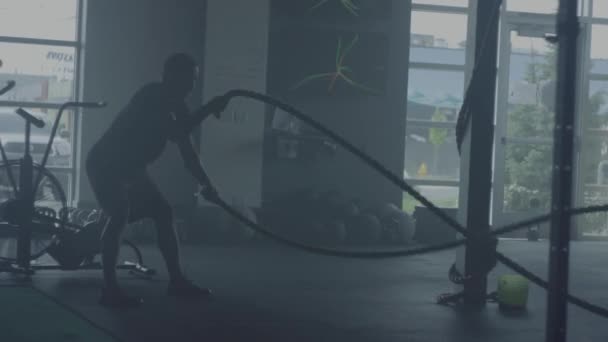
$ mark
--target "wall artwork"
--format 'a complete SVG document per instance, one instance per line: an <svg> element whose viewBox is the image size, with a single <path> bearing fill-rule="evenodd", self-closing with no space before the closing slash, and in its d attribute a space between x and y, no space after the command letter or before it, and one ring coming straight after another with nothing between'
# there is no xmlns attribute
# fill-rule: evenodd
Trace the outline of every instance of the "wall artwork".
<svg viewBox="0 0 608 342"><path fill-rule="evenodd" d="M269 90L275 94L285 96L309 97L344 96L378 96L384 93L387 79L388 39L384 34L373 32L353 32L337 30L328 30L312 28L292 28L273 32L271 39L271 47L269 63Z"/></svg>
<svg viewBox="0 0 608 342"><path fill-rule="evenodd" d="M274 0L272 4L272 10L276 13L280 13L291 18L300 18L315 21L334 23L370 22L383 21L389 20L391 12L391 0Z"/></svg>

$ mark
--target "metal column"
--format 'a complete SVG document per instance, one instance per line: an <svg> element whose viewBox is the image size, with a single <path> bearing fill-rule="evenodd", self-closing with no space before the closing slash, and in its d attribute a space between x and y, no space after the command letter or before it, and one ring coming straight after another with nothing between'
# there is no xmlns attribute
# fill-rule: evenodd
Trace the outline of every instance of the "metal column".
<svg viewBox="0 0 608 342"><path fill-rule="evenodd" d="M578 0L560 0L557 24L557 30L559 46L557 66L556 110L555 121L553 164L552 203L551 237L549 275L549 284L546 329L546 342L565 342L567 337L567 297L569 277L569 253L571 218L568 211L572 206L573 161L574 157L575 109L577 61L577 43L579 27L577 13Z"/></svg>
<svg viewBox="0 0 608 342"><path fill-rule="evenodd" d="M476 12L475 55L475 62L476 68L472 80L472 94L476 94L470 104L471 118L469 130L470 135L468 185L467 194L468 199L466 224L472 237L477 236L483 236L489 232L491 203L492 168L497 65L499 18L501 0L478 0ZM473 243L467 243L465 255L465 273L472 278L466 282L464 288L464 304L473 308L480 308L485 306L487 295L487 276L480 261L484 261L486 257L480 249Z"/></svg>

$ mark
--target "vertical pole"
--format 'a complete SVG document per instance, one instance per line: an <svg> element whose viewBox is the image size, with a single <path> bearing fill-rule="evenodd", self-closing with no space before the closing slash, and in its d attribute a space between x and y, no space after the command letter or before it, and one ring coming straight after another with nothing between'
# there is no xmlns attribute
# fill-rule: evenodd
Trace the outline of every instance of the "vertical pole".
<svg viewBox="0 0 608 342"><path fill-rule="evenodd" d="M469 131L470 135L469 183L467 195L467 225L471 237L483 236L489 232L490 221L494 122L497 66L499 15L501 0L478 0L476 9L475 62L477 69L472 77L473 87L472 92L476 98L470 102L471 117ZM486 271L479 261L483 261L488 257L473 243L467 242L465 256L465 275L472 277L464 285L464 301L466 306L473 308L481 308L485 306L487 295L487 278ZM468 241L477 240L473 238Z"/></svg>
<svg viewBox="0 0 608 342"><path fill-rule="evenodd" d="M579 27L577 13L577 0L560 0L557 27L559 45L557 67L556 106L554 140L553 167L551 236L549 271L549 284L547 304L546 342L565 342L567 338L567 297L569 277L569 253L571 218L568 211L571 207L573 194L572 192L573 174L575 108L577 61L577 42Z"/></svg>
<svg viewBox="0 0 608 342"><path fill-rule="evenodd" d="M18 224L19 228L17 246L17 262L18 266L28 271L30 267L31 241L31 225L33 210L33 193L32 189L33 175L33 163L30 151L30 139L31 123L26 120L25 151L24 156L21 160L20 164L19 187L19 191L18 195L19 203Z"/></svg>

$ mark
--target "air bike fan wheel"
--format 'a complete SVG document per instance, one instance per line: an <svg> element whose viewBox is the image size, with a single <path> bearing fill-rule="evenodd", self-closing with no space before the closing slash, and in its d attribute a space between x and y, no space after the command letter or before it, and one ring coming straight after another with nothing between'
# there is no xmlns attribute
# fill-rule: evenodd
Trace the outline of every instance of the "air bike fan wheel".
<svg viewBox="0 0 608 342"><path fill-rule="evenodd" d="M33 179L37 179L38 175L42 174L40 185L35 190L34 200L35 214L32 224L32 237L30 246L30 259L35 260L44 255L47 251L58 239L58 234L64 230L66 220L59 214L66 211L66 196L58 179L46 169L41 168L39 164L34 164ZM10 223L10 216L16 203L17 195L10 180L9 169L14 177L15 184L19 184L19 160L15 160L0 164L0 261L16 262L17 254L17 245L18 227Z"/></svg>

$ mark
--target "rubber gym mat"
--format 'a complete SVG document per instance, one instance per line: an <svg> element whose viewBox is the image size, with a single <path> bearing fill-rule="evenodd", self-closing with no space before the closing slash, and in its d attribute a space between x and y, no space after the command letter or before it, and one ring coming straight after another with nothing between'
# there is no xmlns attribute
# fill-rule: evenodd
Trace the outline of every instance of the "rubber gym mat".
<svg viewBox="0 0 608 342"><path fill-rule="evenodd" d="M105 342L116 341L116 339L99 329L83 318L63 307L37 290L28 286L0 286L0 341L15 342L77 342L81 341L92 342Z"/></svg>

